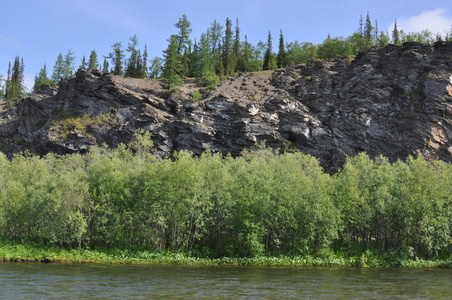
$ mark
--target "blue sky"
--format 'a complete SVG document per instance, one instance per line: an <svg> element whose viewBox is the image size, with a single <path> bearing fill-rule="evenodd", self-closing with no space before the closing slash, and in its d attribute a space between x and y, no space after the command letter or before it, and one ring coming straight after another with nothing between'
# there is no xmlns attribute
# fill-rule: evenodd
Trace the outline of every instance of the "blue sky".
<svg viewBox="0 0 452 300"><path fill-rule="evenodd" d="M452 24L452 2L448 0L421 1L397 0L381 0L377 1L359 0L329 1L280 0L276 1L264 0L231 0L225 1L207 0L195 1L169 0L163 1L127 0L0 0L0 74L6 75L9 61L13 61L17 54L24 59L27 86L31 87L35 74L46 64L50 75L59 51L64 55L71 48L76 57L76 66L80 65L83 55L88 57L91 50L95 49L100 60L111 51L111 45L120 41L126 47L130 37L137 33L140 48L147 44L150 58L162 55L170 35L178 32L174 25L182 15L186 14L192 25L191 39L198 38L215 19L223 26L227 17L233 20L239 19L242 41L246 33L250 42L254 45L259 41L266 41L269 29L272 33L274 50L276 48L280 30L282 29L286 43L292 41L320 43L329 35L347 37L357 30L361 13L365 17L368 11L373 23L376 18L380 30L391 29L396 18L399 28L409 32L429 29L435 33L445 34Z"/></svg>

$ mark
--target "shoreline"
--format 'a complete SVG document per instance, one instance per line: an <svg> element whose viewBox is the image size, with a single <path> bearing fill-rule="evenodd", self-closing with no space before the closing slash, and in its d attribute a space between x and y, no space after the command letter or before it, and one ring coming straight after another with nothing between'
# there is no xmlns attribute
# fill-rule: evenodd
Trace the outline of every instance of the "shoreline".
<svg viewBox="0 0 452 300"><path fill-rule="evenodd" d="M0 244L0 262L38 263L97 264L136 265L174 265L197 266L264 266L287 267L353 267L360 268L364 267L379 268L393 267L404 268L452 268L452 259L404 259L396 258L391 261L379 257L362 255L345 257L340 255L331 255L327 257L318 257L309 255L301 256L262 256L250 258L229 257L215 258L202 258L180 253L160 252L146 250L110 249L95 250L83 249L70 249L51 247L37 247L32 245L14 244Z"/></svg>

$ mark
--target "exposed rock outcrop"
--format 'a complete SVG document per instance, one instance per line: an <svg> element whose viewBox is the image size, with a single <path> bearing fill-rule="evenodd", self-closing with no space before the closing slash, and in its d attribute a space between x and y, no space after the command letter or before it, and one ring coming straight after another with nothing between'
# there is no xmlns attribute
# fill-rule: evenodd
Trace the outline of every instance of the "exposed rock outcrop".
<svg viewBox="0 0 452 300"><path fill-rule="evenodd" d="M290 150L295 148L318 158L325 169L331 172L338 170L349 156L365 151L372 157L382 154L393 160L419 154L452 162L452 43L438 43L431 45L408 43L401 46L389 45L384 48L373 48L359 55L352 61L348 58L340 58L289 67L275 71L240 75L228 79L215 91L208 93L197 87L190 87L204 93L204 99L194 102L190 96L190 89L184 88L177 94L169 94L157 80L122 78L98 71L78 71L75 76L62 80L58 86L44 86L38 94L19 100L13 109L0 109L0 150L10 155L25 150L41 155L51 152L66 153L85 151L95 144L106 143L113 147L122 142L127 142L140 127L152 132L155 154L169 157L174 151L187 150L200 155L205 149L235 155L265 140L267 145Z"/></svg>

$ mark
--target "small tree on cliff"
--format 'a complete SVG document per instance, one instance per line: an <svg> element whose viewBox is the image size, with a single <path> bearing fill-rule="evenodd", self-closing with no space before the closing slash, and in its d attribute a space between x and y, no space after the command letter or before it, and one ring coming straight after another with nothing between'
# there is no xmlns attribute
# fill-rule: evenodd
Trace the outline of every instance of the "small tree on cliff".
<svg viewBox="0 0 452 300"><path fill-rule="evenodd" d="M394 28L392 33L393 43L397 45L400 44L400 40L399 31L397 27L397 21L395 20Z"/></svg>
<svg viewBox="0 0 452 300"><path fill-rule="evenodd" d="M99 65L97 57L97 54L95 50L92 50L90 54L88 65L88 69L91 70L96 69L100 66Z"/></svg>
<svg viewBox="0 0 452 300"><path fill-rule="evenodd" d="M278 68L284 67L287 65L286 60L286 56L284 43L284 39L283 34L281 29L280 33L279 46L279 50L276 59Z"/></svg>
<svg viewBox="0 0 452 300"><path fill-rule="evenodd" d="M163 52L165 62L163 68L163 81L167 84L167 88L173 91L177 90L178 86L182 85L182 81L180 75L181 70L182 66L180 55L178 55L179 41L179 37L176 35L171 35L169 42L168 48Z"/></svg>
<svg viewBox="0 0 452 300"><path fill-rule="evenodd" d="M112 45L113 51L114 52L109 53L108 57L112 62L113 67L114 65L114 69L112 69L112 73L115 75L123 75L123 68L124 50L122 50L122 42L118 42Z"/></svg>

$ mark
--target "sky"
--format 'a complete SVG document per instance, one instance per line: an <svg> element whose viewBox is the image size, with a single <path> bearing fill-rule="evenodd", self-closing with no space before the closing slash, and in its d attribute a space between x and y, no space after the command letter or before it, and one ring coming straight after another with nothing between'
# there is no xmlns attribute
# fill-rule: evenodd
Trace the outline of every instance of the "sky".
<svg viewBox="0 0 452 300"><path fill-rule="evenodd" d="M76 67L80 65L83 56L89 57L91 50L95 50L101 63L111 50L114 43L119 42L126 48L130 37L137 35L139 47L143 50L146 43L150 59L156 56L162 57L162 51L166 49L170 35L178 33L174 25L184 13L192 26L191 40L198 39L215 20L224 26L226 18L231 18L234 27L238 17L242 41L247 34L248 41L255 45L260 41L266 42L270 30L273 40L273 49L276 51L280 30L282 30L285 42L311 42L315 44L322 43L329 34L333 37L346 37L356 32L359 26L360 14L364 17L369 13L372 24L377 20L379 30L391 31L396 19L398 27L406 32L416 32L426 29L443 35L450 30L452 23L452 0L412 0L346 0L342 1L268 0L203 0L199 1L173 0L158 1L148 0L0 0L0 75L6 76L9 61L13 62L17 55L24 59L26 84L31 89L36 74L46 64L49 77L59 53L66 54L70 48L76 57Z"/></svg>

